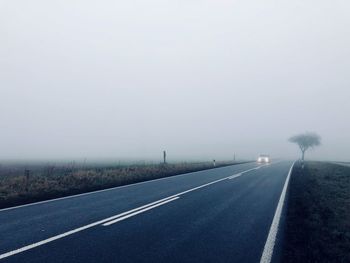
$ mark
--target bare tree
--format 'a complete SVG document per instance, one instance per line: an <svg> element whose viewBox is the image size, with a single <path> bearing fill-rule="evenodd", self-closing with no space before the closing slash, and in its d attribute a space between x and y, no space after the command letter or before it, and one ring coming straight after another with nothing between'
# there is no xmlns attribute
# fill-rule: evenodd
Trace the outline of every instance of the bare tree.
<svg viewBox="0 0 350 263"><path fill-rule="evenodd" d="M318 134L314 133L306 132L306 133L293 136L294 137L289 138L289 142L296 143L299 147L302 153L302 161L304 161L305 152L310 148L312 148L320 145L321 143L321 138Z"/></svg>

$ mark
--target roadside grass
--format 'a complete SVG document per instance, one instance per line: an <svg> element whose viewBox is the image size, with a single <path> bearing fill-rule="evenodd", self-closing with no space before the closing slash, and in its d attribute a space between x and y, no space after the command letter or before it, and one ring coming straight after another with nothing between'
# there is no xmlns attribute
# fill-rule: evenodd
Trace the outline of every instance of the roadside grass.
<svg viewBox="0 0 350 263"><path fill-rule="evenodd" d="M73 164L65 165L42 165L34 164L30 166L26 166L19 164L8 166L2 165L0 168L0 208L4 208L19 205L82 193L109 188L149 180L172 176L180 174L214 168L212 162L201 162L199 163L187 163L161 164L141 164L110 166L103 166L99 165L86 167L77 167ZM216 167L221 167L240 163L226 162L218 162ZM26 174L25 170L29 171Z"/></svg>
<svg viewBox="0 0 350 263"><path fill-rule="evenodd" d="M287 206L285 235L283 249L282 262L350 262L350 167L330 163L318 162L307 162L303 171L299 165L296 165L293 171L289 187L289 196Z"/></svg>

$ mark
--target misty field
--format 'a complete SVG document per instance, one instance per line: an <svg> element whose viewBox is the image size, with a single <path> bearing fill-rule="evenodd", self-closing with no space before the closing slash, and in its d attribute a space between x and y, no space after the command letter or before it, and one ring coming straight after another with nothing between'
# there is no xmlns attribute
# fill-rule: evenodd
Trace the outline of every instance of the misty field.
<svg viewBox="0 0 350 263"><path fill-rule="evenodd" d="M286 228L283 258L282 262L350 262L350 167L340 166L341 165L319 162L307 162L303 171L299 165L296 165L291 178L289 192L288 209L286 215Z"/></svg>
<svg viewBox="0 0 350 263"><path fill-rule="evenodd" d="M0 166L0 208L8 207L32 202L39 201L97 190L139 182L154 179L207 169L213 168L213 162L202 162L198 163L151 164L115 165L117 166L99 165L86 167L77 165L73 163L65 165L47 165L35 164L29 165L13 164ZM233 162L217 162L216 167L224 166L234 164Z"/></svg>

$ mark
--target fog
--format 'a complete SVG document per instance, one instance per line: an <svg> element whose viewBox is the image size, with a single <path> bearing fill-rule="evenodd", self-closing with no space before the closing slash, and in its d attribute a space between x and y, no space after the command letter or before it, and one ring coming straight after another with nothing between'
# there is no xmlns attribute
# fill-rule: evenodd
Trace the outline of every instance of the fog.
<svg viewBox="0 0 350 263"><path fill-rule="evenodd" d="M306 131L317 132L322 138L322 146L306 153L306 158L322 160L350 160L350 102L350 31L349 1L300 0L292 1L185 0L173 1L166 0L100 1L75 0L65 1L29 1L1 0L0 8L0 159L99 159L103 158L153 160L162 159L162 150L167 150L169 160L232 159L234 154L240 159L254 158L260 153L268 153L274 158L299 158L298 148L287 141L290 136Z"/></svg>

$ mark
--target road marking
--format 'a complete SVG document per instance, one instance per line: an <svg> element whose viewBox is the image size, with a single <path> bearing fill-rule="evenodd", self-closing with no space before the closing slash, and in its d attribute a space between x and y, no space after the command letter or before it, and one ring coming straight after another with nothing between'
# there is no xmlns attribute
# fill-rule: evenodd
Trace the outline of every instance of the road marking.
<svg viewBox="0 0 350 263"><path fill-rule="evenodd" d="M21 253L34 248L48 243L68 236L79 232L93 227L99 225L103 224L107 222L134 212L157 204L165 201L170 199L172 198L168 197L139 207L119 214L110 217L90 224L84 226L55 236L35 243L0 255L0 259L15 255L16 254Z"/></svg>
<svg viewBox="0 0 350 263"><path fill-rule="evenodd" d="M254 170L257 170L265 166L265 165L263 166L258 166L258 167L247 170L233 175L227 178L227 179L231 180L241 176L245 173L247 173Z"/></svg>
<svg viewBox="0 0 350 263"><path fill-rule="evenodd" d="M198 173L205 171L229 167L229 166L224 166L222 167L211 168L209 169L196 171L177 175L160 178L144 181L115 187L104 189L88 192L84 193L57 198L41 201L22 205L16 206L0 209L0 212L31 206L48 203L61 200L73 198L87 195L99 193L114 190L120 188L124 188L142 184L150 183L156 181L165 180L174 177L181 177L189 174ZM248 162L246 163L236 164L238 165L250 163L252 162ZM231 165L230 166L234 166L235 164Z"/></svg>
<svg viewBox="0 0 350 263"><path fill-rule="evenodd" d="M276 240L278 230L281 216L285 199L288 186L291 175L295 162L294 162L291 167L288 174L285 182L283 188L277 207L274 216L269 232L264 248L260 261L260 263L270 263L272 259L273 252Z"/></svg>
<svg viewBox="0 0 350 263"><path fill-rule="evenodd" d="M234 175L233 175L228 178L230 180L238 177L243 175L243 173L239 173Z"/></svg>
<svg viewBox="0 0 350 263"><path fill-rule="evenodd" d="M99 225L104 224L110 221L118 219L126 216L132 214L136 215L135 212L139 212L145 209L150 207L154 208L156 204L162 205L166 202L174 201L179 198L179 196L208 186L222 181L230 178L232 175L227 177L213 181L214 182L207 183L173 195L156 201L139 207L105 219L83 226L55 236L23 247L0 255L0 260L32 249L46 244L51 242L68 236ZM259 169L261 167L257 167L244 171L240 173L242 175L252 170Z"/></svg>
<svg viewBox="0 0 350 263"><path fill-rule="evenodd" d="M150 206L141 210L135 212L124 216L108 222L103 224L103 226L108 226L124 220L131 217L135 216L135 215L143 213L147 211L163 205L176 200L180 198L178 197L174 197L174 198L161 202L152 206Z"/></svg>

